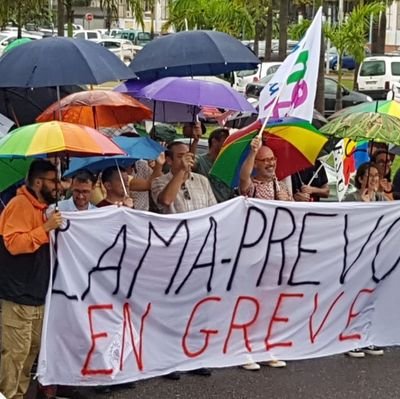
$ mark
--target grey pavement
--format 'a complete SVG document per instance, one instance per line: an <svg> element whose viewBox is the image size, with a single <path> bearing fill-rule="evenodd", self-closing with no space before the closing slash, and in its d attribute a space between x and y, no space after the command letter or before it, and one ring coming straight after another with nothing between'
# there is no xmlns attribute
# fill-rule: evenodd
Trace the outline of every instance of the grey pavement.
<svg viewBox="0 0 400 399"><path fill-rule="evenodd" d="M400 399L400 348L392 348L386 352L384 356L370 356L360 359L356 359L341 355L331 357L309 360L288 362L287 369L274 369L264 366L258 371L248 371L235 367L213 370L212 377L205 377L193 375L183 375L179 381L173 381L162 378L155 378L137 382L135 388L116 391L110 394L99 394L90 389L80 390L91 399L101 399L105 398L120 399L240 399L336 399Z"/></svg>

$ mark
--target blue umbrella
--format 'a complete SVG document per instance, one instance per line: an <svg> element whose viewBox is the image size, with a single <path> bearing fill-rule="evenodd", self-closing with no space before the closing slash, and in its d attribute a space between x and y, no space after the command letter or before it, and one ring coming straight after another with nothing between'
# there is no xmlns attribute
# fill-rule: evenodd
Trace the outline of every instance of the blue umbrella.
<svg viewBox="0 0 400 399"><path fill-rule="evenodd" d="M131 63L130 67L140 79L149 81L172 76L208 76L221 74L239 70L255 69L260 61L249 49L236 39L222 32L197 30L180 32L154 40L141 49Z"/></svg>
<svg viewBox="0 0 400 399"><path fill-rule="evenodd" d="M134 78L135 74L114 54L99 44L87 40L58 37L53 37L40 40L35 40L18 47L0 57L0 87L28 87L32 88L84 84L99 84L109 81L123 80Z"/></svg>
<svg viewBox="0 0 400 399"><path fill-rule="evenodd" d="M71 158L69 167L64 174L65 177L71 176L81 169L87 169L94 173L96 173L108 167L118 165L122 167L128 167L136 160L140 159L153 160L157 158L164 149L160 144L148 137L123 137L119 137L113 138L113 141L119 145L126 153L128 155L103 157Z"/></svg>

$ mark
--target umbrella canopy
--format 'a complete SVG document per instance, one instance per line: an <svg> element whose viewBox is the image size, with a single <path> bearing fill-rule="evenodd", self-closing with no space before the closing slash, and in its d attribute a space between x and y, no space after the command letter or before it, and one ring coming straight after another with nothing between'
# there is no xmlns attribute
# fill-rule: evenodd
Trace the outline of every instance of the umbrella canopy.
<svg viewBox="0 0 400 399"><path fill-rule="evenodd" d="M271 121L266 127L263 134L263 138L266 139L266 143L273 151L277 158L276 175L279 180L293 174L298 171L313 166L327 139L322 135L308 122L293 118L289 118L277 121ZM257 135L262 125L260 121L257 121L247 127L232 134L225 141L220 153L211 170L211 174L228 185L234 187L238 185L241 166L249 153L251 140Z"/></svg>
<svg viewBox="0 0 400 399"><path fill-rule="evenodd" d="M57 156L63 155L76 156L111 155L123 155L124 151L119 148L114 142L94 129L86 126L77 125L64 122L54 121L23 126L17 129L8 134L0 140L0 158L16 158L42 156L50 155Z"/></svg>
<svg viewBox="0 0 400 399"><path fill-rule="evenodd" d="M13 120L17 127L34 123L37 116L45 110L49 106L57 100L57 91L55 87L42 87L33 89L27 88L0 88L0 113ZM84 90L81 86L76 85L72 86L63 86L59 87L60 99L70 94Z"/></svg>
<svg viewBox="0 0 400 399"><path fill-rule="evenodd" d="M31 163L33 160L33 158L27 158L25 159L0 159L0 192L2 192L13 185L24 179Z"/></svg>
<svg viewBox="0 0 400 399"><path fill-rule="evenodd" d="M139 98L141 102L153 110L154 120L158 122L170 123L183 122L192 122L197 114L200 112L200 108L191 105L176 103L155 103L154 101L143 98ZM151 83L135 79L124 82L115 88L113 90L137 98L139 91Z"/></svg>
<svg viewBox="0 0 400 399"><path fill-rule="evenodd" d="M197 106L198 107L204 106L222 108L227 110L256 112L253 106L242 95L226 85L202 80L169 77L161 79L146 86L137 94L137 97L164 103L177 103Z"/></svg>
<svg viewBox="0 0 400 399"><path fill-rule="evenodd" d="M236 39L224 33L215 31L198 30L180 32L162 37L147 44L135 57L130 65L131 69L143 80L151 81L170 76L211 76L238 70L255 69L260 62L253 52Z"/></svg>
<svg viewBox="0 0 400 399"><path fill-rule="evenodd" d="M28 43L32 41L32 39L23 37L25 38L22 38L14 40L10 43L4 48L3 53L5 53L21 45Z"/></svg>
<svg viewBox="0 0 400 399"><path fill-rule="evenodd" d="M114 166L117 164L124 167L130 166L134 161L139 159L152 160L156 159L164 149L161 145L148 137L116 137L111 139L121 148L126 152L126 155L119 156L103 157L71 158L69 167L64 174L66 177L74 175L79 169L87 169L94 173L96 173L110 166Z"/></svg>
<svg viewBox="0 0 400 399"><path fill-rule="evenodd" d="M66 122L75 123L95 128L104 127L123 126L130 123L152 118L152 113L150 109L131 97L121 93L103 90L91 90L72 94L64 98L59 102L55 102L36 118L36 122L44 122L58 119L61 113L61 120Z"/></svg>
<svg viewBox="0 0 400 399"><path fill-rule="evenodd" d="M67 38L61 37L53 37L40 40L35 40L17 47L3 55L0 59L0 87L42 87L83 84L99 84L108 81L126 80L135 77L134 73L114 54L102 46L89 40Z"/></svg>
<svg viewBox="0 0 400 399"><path fill-rule="evenodd" d="M332 115L329 119L331 120L348 115L355 113L379 113L386 114L400 118L400 103L396 101L392 100L376 100L378 101L366 102L349 107L343 109L339 111Z"/></svg>
<svg viewBox="0 0 400 399"><path fill-rule="evenodd" d="M358 113L352 113L347 115L339 116L329 122L319 130L323 133L341 138L350 138L355 141L366 140L372 140L378 142L382 142L400 145L400 119L391 115L373 112L362 112Z"/></svg>

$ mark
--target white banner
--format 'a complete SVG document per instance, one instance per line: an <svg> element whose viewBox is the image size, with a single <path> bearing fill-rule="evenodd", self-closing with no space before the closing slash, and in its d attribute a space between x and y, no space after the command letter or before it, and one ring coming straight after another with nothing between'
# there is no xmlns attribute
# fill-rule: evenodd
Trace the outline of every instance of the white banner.
<svg viewBox="0 0 400 399"><path fill-rule="evenodd" d="M54 283L46 308L46 320L38 370L40 383L81 385L114 384L200 367L222 367L272 359L304 359L335 354L357 347L400 344L400 320L398 316L400 289L398 230L400 222L400 206L397 202L367 204L351 203L299 203L245 199L241 197L203 210L175 215L159 215L113 207L90 211L63 214L69 221L67 229L57 235L56 245L58 258L54 271Z"/></svg>
<svg viewBox="0 0 400 399"><path fill-rule="evenodd" d="M314 18L304 37L293 51L289 54L271 79L260 93L259 112L259 118L262 119L269 117L276 119L288 116L295 117L312 122L318 75L320 52L322 21L322 8L320 8Z"/></svg>

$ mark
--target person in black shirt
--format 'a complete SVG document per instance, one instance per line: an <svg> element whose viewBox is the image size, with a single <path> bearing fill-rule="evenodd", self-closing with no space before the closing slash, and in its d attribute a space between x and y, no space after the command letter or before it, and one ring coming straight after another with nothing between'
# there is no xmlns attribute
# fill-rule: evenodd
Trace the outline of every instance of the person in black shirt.
<svg viewBox="0 0 400 399"><path fill-rule="evenodd" d="M297 201L309 202L320 201L320 198L329 198L329 193L328 180L326 172L320 161L317 161L315 165L302 171L296 173L291 177L292 185L293 198Z"/></svg>

